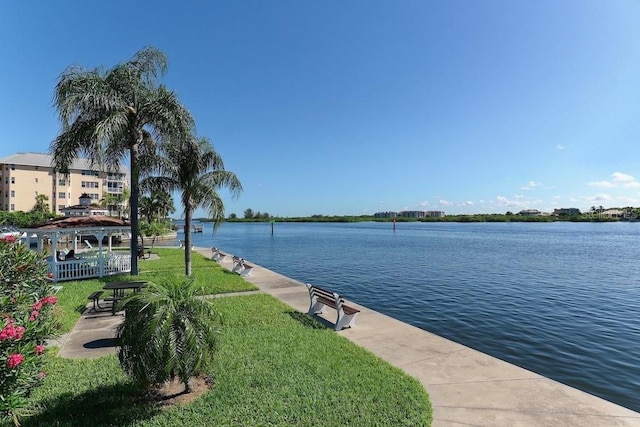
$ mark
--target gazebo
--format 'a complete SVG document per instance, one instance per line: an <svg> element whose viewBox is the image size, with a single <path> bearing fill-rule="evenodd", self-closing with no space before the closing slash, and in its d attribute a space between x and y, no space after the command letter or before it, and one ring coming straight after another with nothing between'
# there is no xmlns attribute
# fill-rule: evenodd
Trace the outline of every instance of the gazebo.
<svg viewBox="0 0 640 427"><path fill-rule="evenodd" d="M130 236L131 230L130 224L120 219L106 216L78 216L57 218L31 228L21 230L26 232L26 244L31 246L34 238L37 243L37 251L43 251L45 239L51 242L52 254L48 259L49 265L49 276L55 282L67 280L102 277L131 271L131 256L129 251L112 252L112 241L114 237ZM66 248L60 251L59 244L72 244L72 249ZM93 247L89 241L97 242L97 247ZM107 244L105 249L103 241L106 240Z"/></svg>

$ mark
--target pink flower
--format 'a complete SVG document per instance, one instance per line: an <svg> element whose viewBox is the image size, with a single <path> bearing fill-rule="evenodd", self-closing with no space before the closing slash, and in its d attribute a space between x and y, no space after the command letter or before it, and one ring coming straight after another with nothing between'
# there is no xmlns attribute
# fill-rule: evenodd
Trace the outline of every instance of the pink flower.
<svg viewBox="0 0 640 427"><path fill-rule="evenodd" d="M4 240L7 242L12 243L14 243L16 240L14 236L10 235L8 236L6 236Z"/></svg>
<svg viewBox="0 0 640 427"><path fill-rule="evenodd" d="M50 295L42 298L40 302L43 304L48 305L53 305L57 303L57 297L52 295Z"/></svg>
<svg viewBox="0 0 640 427"><path fill-rule="evenodd" d="M39 373L39 377L42 379L44 379L46 376L46 372L43 371Z"/></svg>
<svg viewBox="0 0 640 427"><path fill-rule="evenodd" d="M14 338L17 340L22 339L23 336L25 331L25 328L21 326L19 326L14 328L14 334L15 334Z"/></svg>
<svg viewBox="0 0 640 427"><path fill-rule="evenodd" d="M39 314L39 311L35 310L33 310L29 319L29 321L34 321L38 318Z"/></svg>
<svg viewBox="0 0 640 427"><path fill-rule="evenodd" d="M24 356L21 354L12 354L8 356L7 361L7 367L11 369L18 367L24 360Z"/></svg>
<svg viewBox="0 0 640 427"><path fill-rule="evenodd" d="M40 355L44 353L45 349L45 345L39 344L38 343L35 347L35 354Z"/></svg>
<svg viewBox="0 0 640 427"><path fill-rule="evenodd" d="M32 306L32 310L37 311L38 311L42 308L43 304L42 301L39 301Z"/></svg>
<svg viewBox="0 0 640 427"><path fill-rule="evenodd" d="M19 340L24 336L25 328L21 326L13 327L13 321L10 319L6 326L0 331L0 341L6 341L4 340L14 339Z"/></svg>

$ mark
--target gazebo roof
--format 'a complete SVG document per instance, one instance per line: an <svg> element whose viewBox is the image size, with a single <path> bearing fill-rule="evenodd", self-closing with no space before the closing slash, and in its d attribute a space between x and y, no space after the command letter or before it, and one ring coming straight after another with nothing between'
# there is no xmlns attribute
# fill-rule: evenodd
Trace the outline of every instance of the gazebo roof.
<svg viewBox="0 0 640 427"><path fill-rule="evenodd" d="M56 218L29 228L29 230L53 230L62 229L85 228L108 227L117 227L121 228L126 227L130 227L130 223L118 218L96 215L94 216L66 217Z"/></svg>

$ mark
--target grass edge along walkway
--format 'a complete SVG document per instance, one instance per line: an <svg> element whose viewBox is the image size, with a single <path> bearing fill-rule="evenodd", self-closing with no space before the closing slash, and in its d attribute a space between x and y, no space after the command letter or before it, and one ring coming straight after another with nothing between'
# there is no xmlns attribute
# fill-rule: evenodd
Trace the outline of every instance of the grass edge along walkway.
<svg viewBox="0 0 640 427"><path fill-rule="evenodd" d="M23 426L50 425L81 425L89 422L93 425L215 425L272 426L355 425L429 425L431 421L431 407L425 390L418 381L374 355L271 296L262 294L211 299L224 320L218 349L211 371L215 384L206 395L189 405L165 410L143 405L136 399L135 392L120 369L115 356L108 356L93 360L79 359L64 359L48 352L48 378L31 399L37 414L24 420Z"/></svg>

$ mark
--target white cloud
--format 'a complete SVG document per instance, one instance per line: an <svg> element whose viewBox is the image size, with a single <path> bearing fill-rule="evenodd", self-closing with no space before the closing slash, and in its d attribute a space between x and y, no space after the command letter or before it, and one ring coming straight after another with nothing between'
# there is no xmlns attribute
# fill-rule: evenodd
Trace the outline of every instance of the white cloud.
<svg viewBox="0 0 640 427"><path fill-rule="evenodd" d="M623 173L619 172L614 172L612 175L613 180L617 182L630 182L635 181L634 177L628 174Z"/></svg>
<svg viewBox="0 0 640 427"><path fill-rule="evenodd" d="M442 206L453 206L454 204L455 203L446 200L441 199L438 203Z"/></svg>
<svg viewBox="0 0 640 427"><path fill-rule="evenodd" d="M614 188L618 185L609 181L595 181L593 182L589 182L587 185L598 188Z"/></svg>
<svg viewBox="0 0 640 427"><path fill-rule="evenodd" d="M518 201L511 200L503 196L497 196L496 199L498 205L502 206L513 207L522 208L526 208L528 207L528 203L526 201L522 201L518 200Z"/></svg>
<svg viewBox="0 0 640 427"><path fill-rule="evenodd" d="M556 144L556 149L560 150L564 150L566 147L560 144L558 144L557 146Z"/></svg>
<svg viewBox="0 0 640 427"><path fill-rule="evenodd" d="M598 193L598 194L586 198L589 202L596 203L607 201L611 200L611 196L607 194L602 193Z"/></svg>
<svg viewBox="0 0 640 427"><path fill-rule="evenodd" d="M523 190L533 190L537 187L541 186L543 184L533 181L529 181L526 185L521 187L520 189Z"/></svg>
<svg viewBox="0 0 640 427"><path fill-rule="evenodd" d="M418 205L424 207L425 207L429 206L429 202L427 201L422 201L424 202L419 202Z"/></svg>
<svg viewBox="0 0 640 427"><path fill-rule="evenodd" d="M640 182L635 181L635 178L631 175L625 173L619 172L614 172L612 175L612 181L605 180L601 181L593 181L588 183L587 185L598 188L608 188L606 189L623 187L624 188L640 188Z"/></svg>

